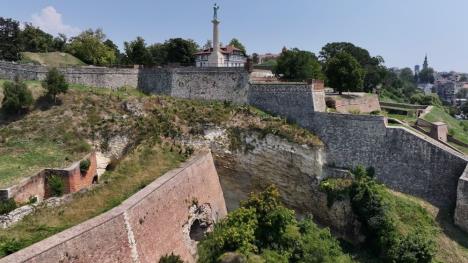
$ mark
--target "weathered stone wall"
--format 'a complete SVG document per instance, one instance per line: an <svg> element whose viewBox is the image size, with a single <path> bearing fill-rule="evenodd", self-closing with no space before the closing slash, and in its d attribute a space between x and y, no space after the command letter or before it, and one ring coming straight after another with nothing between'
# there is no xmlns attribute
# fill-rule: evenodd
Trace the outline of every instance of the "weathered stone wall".
<svg viewBox="0 0 468 263"><path fill-rule="evenodd" d="M457 192L457 199L455 212L454 217L454 223L468 233L468 165L467 165L462 176L459 178Z"/></svg>
<svg viewBox="0 0 468 263"><path fill-rule="evenodd" d="M297 120L300 124L316 133L326 144L327 162L331 165L346 168L351 168L357 165L371 166L376 169L376 175L378 179L392 189L420 197L439 207L455 207L457 183L468 161L462 155L426 136L421 135L401 127L386 127L385 118L380 116L319 113L315 113L307 119Z"/></svg>
<svg viewBox="0 0 468 263"><path fill-rule="evenodd" d="M362 93L349 93L341 95L328 95L325 100L330 100L334 101L335 108L338 113L347 113L355 111L362 113L369 113L375 111L381 111L378 95L374 94Z"/></svg>
<svg viewBox="0 0 468 263"><path fill-rule="evenodd" d="M172 70L172 85L171 96L182 98L225 101L229 101L237 103L247 103L247 96L249 85L249 73L243 68L177 68Z"/></svg>
<svg viewBox="0 0 468 263"><path fill-rule="evenodd" d="M314 112L314 105L312 97L312 87L305 83L283 83L279 82L271 83L266 82L264 83L251 83L248 98L248 103L265 111L295 120L307 118Z"/></svg>
<svg viewBox="0 0 468 263"><path fill-rule="evenodd" d="M215 222L227 214L222 192L210 152L204 152L192 158L180 168L170 171L125 201L119 206L107 212L0 260L1 263L6 262L12 263L27 262L43 263L56 262L103 262L137 262L148 263L158 262L161 256L172 253L180 255L184 261L191 262L196 261L193 254L195 243L191 241L186 230L187 224L191 217L191 207L198 206L206 208Z"/></svg>
<svg viewBox="0 0 468 263"><path fill-rule="evenodd" d="M69 83L80 84L96 87L118 88L124 86L137 87L138 81L139 69L121 68L89 67L70 67L66 68L58 68L64 74L66 79ZM23 80L43 80L45 79L48 68L44 66L34 65L17 64L9 62L0 61L0 78L3 78L13 80L17 74Z"/></svg>

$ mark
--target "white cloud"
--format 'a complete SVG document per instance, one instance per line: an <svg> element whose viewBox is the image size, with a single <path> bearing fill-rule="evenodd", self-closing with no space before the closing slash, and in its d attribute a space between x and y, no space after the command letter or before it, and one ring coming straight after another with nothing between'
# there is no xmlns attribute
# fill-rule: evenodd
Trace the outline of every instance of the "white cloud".
<svg viewBox="0 0 468 263"><path fill-rule="evenodd" d="M40 14L32 14L32 24L35 26L40 28L46 32L53 35L58 35L60 32L68 36L73 36L79 33L81 29L64 24L62 20L62 16L55 8L51 6L47 6L41 10Z"/></svg>

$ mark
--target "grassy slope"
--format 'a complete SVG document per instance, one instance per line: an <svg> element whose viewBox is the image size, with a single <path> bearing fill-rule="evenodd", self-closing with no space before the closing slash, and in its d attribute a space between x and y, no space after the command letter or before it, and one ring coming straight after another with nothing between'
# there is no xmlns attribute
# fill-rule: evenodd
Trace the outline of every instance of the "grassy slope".
<svg viewBox="0 0 468 263"><path fill-rule="evenodd" d="M25 63L30 62L37 64L45 65L50 67L69 66L80 66L86 64L80 60L72 55L67 53L55 52L39 53L25 52L21 53L22 58L21 62Z"/></svg>
<svg viewBox="0 0 468 263"><path fill-rule="evenodd" d="M441 211L424 200L397 192L387 190L386 200L390 200L395 216L400 219L399 226L402 231L419 226L422 226L429 231L435 231L437 246L437 252L435 258L436 262L456 263L460 262L468 262L468 235L463 232L453 224L453 220L450 212L446 211Z"/></svg>
<svg viewBox="0 0 468 263"><path fill-rule="evenodd" d="M448 114L442 107L434 106L430 113L424 116L424 119L431 122L443 122L447 124L449 129L449 132L453 133L453 137L465 143L468 143L468 131L465 131L462 122L468 122L467 120L461 121L462 120L457 120ZM460 146L453 145L459 148L467 154L468 154L468 148L464 148Z"/></svg>

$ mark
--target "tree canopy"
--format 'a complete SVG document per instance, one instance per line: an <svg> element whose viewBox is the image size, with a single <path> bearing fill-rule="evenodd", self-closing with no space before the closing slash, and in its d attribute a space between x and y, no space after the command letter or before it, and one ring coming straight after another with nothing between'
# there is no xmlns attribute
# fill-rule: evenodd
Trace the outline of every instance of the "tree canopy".
<svg viewBox="0 0 468 263"><path fill-rule="evenodd" d="M366 49L356 46L354 44L346 42L336 42L332 43L329 43L324 46L320 52L320 59L325 66L328 62L328 61L340 53L345 52L351 55L360 65L364 72L363 86L363 90L367 92L371 92L375 88L382 82L385 75L386 68L383 65L384 61L382 57L378 56L373 57Z"/></svg>
<svg viewBox="0 0 468 263"><path fill-rule="evenodd" d="M94 31L92 29L88 29L75 37L71 38L70 42L67 48L67 51L81 60L86 63L96 65L110 65L116 63L116 58L115 51L104 43L106 37L102 30L98 29Z"/></svg>
<svg viewBox="0 0 468 263"><path fill-rule="evenodd" d="M213 232L208 234L206 238L201 241L198 247L199 262L208 263L220 262L219 259L225 257L229 252L237 254L238 262L253 262L244 259L258 259L256 262L351 262L350 257L342 252L337 240L333 238L328 229L321 229L309 219L297 221L293 210L288 209L281 204L279 193L275 187L270 187L263 192L250 195L247 201L241 203L240 208L232 212L215 227Z"/></svg>
<svg viewBox="0 0 468 263"><path fill-rule="evenodd" d="M25 27L20 34L20 38L22 50L32 52L45 52L54 51L55 49L53 36L45 32L29 23L25 23Z"/></svg>
<svg viewBox="0 0 468 263"><path fill-rule="evenodd" d="M421 70L418 76L419 76L419 82L422 83L426 84L429 83L434 83L435 79L434 76L434 72L433 68L428 67L428 68Z"/></svg>
<svg viewBox="0 0 468 263"><path fill-rule="evenodd" d="M18 77L16 77L14 82L6 81L3 85L3 93L4 97L2 103L2 108L5 112L9 113L18 114L29 107L33 102L33 98L30 90L29 90L24 82L20 81Z"/></svg>
<svg viewBox="0 0 468 263"><path fill-rule="evenodd" d="M198 44L194 41L190 39L175 38L171 38L164 43L165 50L167 55L166 63L179 63L183 65L192 65L195 61L195 54L199 48Z"/></svg>
<svg viewBox="0 0 468 263"><path fill-rule="evenodd" d="M239 49L245 54L247 54L245 46L238 40L239 39L234 38L229 42L229 45L233 46Z"/></svg>
<svg viewBox="0 0 468 263"><path fill-rule="evenodd" d="M274 72L278 75L287 80L300 81L311 79L324 79L321 70L321 66L317 58L314 53L307 51L300 50L296 48L289 50L285 48L279 57L278 57L276 66L274 68Z"/></svg>
<svg viewBox="0 0 468 263"><path fill-rule="evenodd" d="M20 53L21 49L19 37L20 33L19 22L11 19L6 19L0 16L0 59L4 60L15 61L20 58Z"/></svg>
<svg viewBox="0 0 468 263"><path fill-rule="evenodd" d="M147 48L146 45L145 40L141 37L137 37L134 41L128 42L124 42L125 49L125 53L126 57L131 64L143 65L147 65L151 64L151 58L150 53Z"/></svg>
<svg viewBox="0 0 468 263"><path fill-rule="evenodd" d="M341 52L336 54L328 60L325 66L325 74L327 78L327 82L329 86L340 93L340 94L344 91L361 91L364 80L364 75L365 73L361 66L358 62L353 56L346 52Z"/></svg>
<svg viewBox="0 0 468 263"><path fill-rule="evenodd" d="M46 78L42 83L42 87L46 90L47 90L47 95L52 96L52 97L55 103L56 101L56 96L61 93L66 93L68 89L68 84L65 80L65 79L64 75L59 72L56 68L53 68L48 71Z"/></svg>

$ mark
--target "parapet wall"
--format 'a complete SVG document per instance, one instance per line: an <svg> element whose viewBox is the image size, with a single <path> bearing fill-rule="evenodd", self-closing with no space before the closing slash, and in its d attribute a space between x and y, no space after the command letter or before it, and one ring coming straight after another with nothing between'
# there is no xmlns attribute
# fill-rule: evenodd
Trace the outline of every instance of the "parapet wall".
<svg viewBox="0 0 468 263"><path fill-rule="evenodd" d="M214 222L225 216L227 212L217 173L214 166L211 153L205 152L197 155L189 160L180 168L170 171L125 201L119 206L107 212L2 259L0 263L7 263L32 262L36 263L63 262L98 262L102 263L125 262L134 262L151 263L158 262L161 256L172 253L179 255L187 262L195 262L194 251L195 242L191 241L187 228L187 224L193 216L191 206L207 207Z"/></svg>

